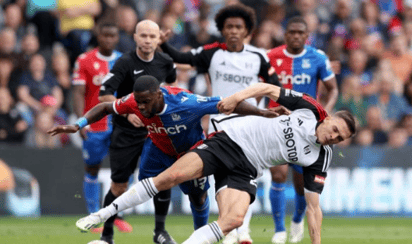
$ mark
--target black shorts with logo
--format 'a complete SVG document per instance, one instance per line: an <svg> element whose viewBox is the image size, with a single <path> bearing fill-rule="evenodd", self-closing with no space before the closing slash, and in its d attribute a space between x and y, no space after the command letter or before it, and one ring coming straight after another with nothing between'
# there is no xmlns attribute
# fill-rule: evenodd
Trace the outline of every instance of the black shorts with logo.
<svg viewBox="0 0 412 244"><path fill-rule="evenodd" d="M129 177L133 174L137 167L138 161L143 149L144 142L147 136L141 133L134 133L134 131L124 127L117 125L115 122L113 126L113 131L111 137L111 144L109 148L109 152L111 173L111 178L113 182L118 183L124 183L129 181Z"/></svg>
<svg viewBox="0 0 412 244"><path fill-rule="evenodd" d="M204 164L204 176L214 175L215 179L215 189L217 193L226 187L248 192L251 198L250 203L253 203L255 199L257 183L256 184L257 171L253 165L249 161L240 147L232 140L229 137L225 132L218 132L191 151L197 153L201 158Z"/></svg>

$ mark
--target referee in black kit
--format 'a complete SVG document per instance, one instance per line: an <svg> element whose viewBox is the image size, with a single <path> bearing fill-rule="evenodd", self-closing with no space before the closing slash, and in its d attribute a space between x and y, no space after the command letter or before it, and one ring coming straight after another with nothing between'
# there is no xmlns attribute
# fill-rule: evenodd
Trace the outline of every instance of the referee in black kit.
<svg viewBox="0 0 412 244"><path fill-rule="evenodd" d="M145 75L152 75L162 82L171 83L175 82L176 78L176 70L173 61L167 54L156 52L159 41L160 32L159 27L155 22L148 20L143 20L137 24L134 39L136 43L136 50L123 55L116 63L111 71L106 76L103 80L99 96L100 102L112 102L116 100L115 93L118 99L134 91L133 90L134 81L139 77ZM127 190L129 177L136 170L138 159L142 151L147 132L139 118L134 114L128 114L125 116L114 115L113 122L113 131L111 137L111 144L109 149L110 157L111 177L112 181L111 187L104 200L104 206L108 206L119 196ZM156 221L154 241L158 243L171 244L176 243L165 230L165 221L170 201L171 190L160 192L154 199ZM111 244L113 243L113 228L114 216L105 222L101 239Z"/></svg>

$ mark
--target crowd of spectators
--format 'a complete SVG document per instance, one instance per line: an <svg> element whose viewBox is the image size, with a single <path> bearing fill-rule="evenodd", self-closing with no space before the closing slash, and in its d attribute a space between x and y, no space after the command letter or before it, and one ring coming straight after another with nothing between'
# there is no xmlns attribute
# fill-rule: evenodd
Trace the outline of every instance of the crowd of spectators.
<svg viewBox="0 0 412 244"><path fill-rule="evenodd" d="M173 36L168 43L181 50L187 50L221 40L213 19L217 11L225 5L240 2L236 0L0 0L0 142L24 144L28 146L47 148L68 145L72 142L69 137L51 138L45 132L54 124L66 123L72 114L71 77L74 61L77 56L96 45L95 26L100 22L115 21L120 30L120 41L117 49L123 53L136 49L133 37L136 23L143 19L150 19L158 23L162 30L172 29ZM282 44L287 20L294 16L302 16L307 22L310 33L307 44L323 50L332 61L340 61L341 71L337 76L340 93L335 109L347 109L355 114L361 129L354 139L339 146L358 145L364 146L385 145L396 148L412 144L412 0L242 0L241 2L254 8L257 13L258 25L250 39L251 44L268 50ZM187 65L178 65L178 85L201 94L208 94L207 78Z"/></svg>

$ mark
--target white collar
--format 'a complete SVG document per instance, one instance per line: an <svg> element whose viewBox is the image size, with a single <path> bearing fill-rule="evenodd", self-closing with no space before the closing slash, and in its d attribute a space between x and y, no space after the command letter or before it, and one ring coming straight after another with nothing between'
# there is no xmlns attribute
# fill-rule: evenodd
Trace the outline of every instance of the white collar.
<svg viewBox="0 0 412 244"><path fill-rule="evenodd" d="M304 49L301 53L297 54L292 54L288 52L286 48L283 50L283 51L286 56L293 58L297 58L301 57L306 54L307 50L305 47Z"/></svg>
<svg viewBox="0 0 412 244"><path fill-rule="evenodd" d="M108 61L107 62L114 60L116 58L116 54L114 50L110 56L105 56L103 55L98 51L96 55L97 57L98 58L104 61Z"/></svg>
<svg viewBox="0 0 412 244"><path fill-rule="evenodd" d="M166 112L168 104L167 106L166 102L165 105L162 111L156 115L162 115Z"/></svg>

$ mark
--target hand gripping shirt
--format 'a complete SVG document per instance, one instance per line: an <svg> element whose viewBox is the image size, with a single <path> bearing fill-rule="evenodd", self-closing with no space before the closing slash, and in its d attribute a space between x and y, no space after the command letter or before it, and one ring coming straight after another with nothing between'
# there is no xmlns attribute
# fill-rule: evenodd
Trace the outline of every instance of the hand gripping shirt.
<svg viewBox="0 0 412 244"><path fill-rule="evenodd" d="M133 93L115 101L113 104L114 109L117 114L125 114L134 113L140 118L149 132L149 136L152 140L154 145L167 155L176 156L180 155L190 149L198 141L204 139L203 130L201 126L201 118L207 114L218 114L217 103L222 99L219 97L205 97L193 94L183 89L175 87L170 87L166 86L160 88L163 94L165 105L163 111L151 118L147 118L142 115L139 110L136 102Z"/></svg>

